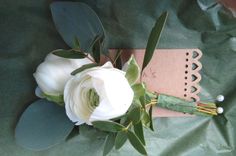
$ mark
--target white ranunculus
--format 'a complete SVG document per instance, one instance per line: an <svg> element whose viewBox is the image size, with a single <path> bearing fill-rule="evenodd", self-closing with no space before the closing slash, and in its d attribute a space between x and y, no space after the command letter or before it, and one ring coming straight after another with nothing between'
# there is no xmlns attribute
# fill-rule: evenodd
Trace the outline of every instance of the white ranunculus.
<svg viewBox="0 0 236 156"><path fill-rule="evenodd" d="M68 116L74 123L75 121L77 126L83 123L91 124L92 121L101 120L106 120L114 118L122 115L126 113L132 102L134 94L133 91L125 77L125 72L118 69L114 68L110 62L108 62L100 67L94 67L83 71L77 74L68 81L65 87L64 94L64 99L67 117Z"/></svg>
<svg viewBox="0 0 236 156"><path fill-rule="evenodd" d="M71 77L71 72L85 64L92 63L88 58L80 59L70 59L59 57L51 53L46 56L45 61L38 66L36 72L33 74L39 87L42 91L45 94L54 96L58 96L63 95L64 88L66 83L72 76Z"/></svg>

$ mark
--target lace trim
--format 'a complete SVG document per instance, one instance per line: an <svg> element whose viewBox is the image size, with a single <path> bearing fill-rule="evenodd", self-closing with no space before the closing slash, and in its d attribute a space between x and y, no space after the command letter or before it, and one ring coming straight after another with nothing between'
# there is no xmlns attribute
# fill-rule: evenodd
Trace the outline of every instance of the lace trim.
<svg viewBox="0 0 236 156"><path fill-rule="evenodd" d="M197 95L200 91L201 87L199 85L200 79L201 81L201 76L199 73L199 72L202 68L202 65L199 60L202 56L202 52L201 51L197 49L193 49L192 51L188 51L185 53L186 57L185 62L186 60L185 67L185 79L184 86L185 84L184 92L184 96L186 99L190 99L194 101L199 101L200 99L198 95Z"/></svg>

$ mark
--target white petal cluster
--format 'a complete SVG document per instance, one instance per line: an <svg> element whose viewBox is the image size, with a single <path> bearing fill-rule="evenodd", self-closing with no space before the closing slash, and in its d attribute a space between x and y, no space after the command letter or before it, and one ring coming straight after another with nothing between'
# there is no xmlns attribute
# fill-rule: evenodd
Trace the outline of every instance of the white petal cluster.
<svg viewBox="0 0 236 156"><path fill-rule="evenodd" d="M91 124L92 121L101 120L106 120L114 118L122 115L126 113L132 102L134 94L133 91L125 77L125 72L112 67L112 63L108 62L100 67L96 67L88 69L82 72L77 74L68 81L65 87L64 93L64 97L66 112L68 117L74 122L78 125L84 123Z"/></svg>

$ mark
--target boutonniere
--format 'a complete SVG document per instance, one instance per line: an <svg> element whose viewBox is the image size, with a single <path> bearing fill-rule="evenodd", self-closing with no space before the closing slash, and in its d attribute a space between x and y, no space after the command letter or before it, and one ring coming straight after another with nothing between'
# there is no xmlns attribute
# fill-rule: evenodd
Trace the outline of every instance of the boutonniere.
<svg viewBox="0 0 236 156"><path fill-rule="evenodd" d="M18 143L27 148L34 150L41 150L46 149L66 139L74 128L78 126L87 125L105 133L106 136L104 148L104 155L108 154L113 147L120 149L125 143L128 140L135 149L143 155L147 155L145 136L142 129L147 128L154 131L152 120L152 109L157 105L169 109L186 113L211 116L223 112L223 108L217 108L215 103L191 102L169 95L158 93L150 92L140 77L143 71L150 61L159 41L168 16L167 12L162 13L157 19L149 37L143 62L141 69L132 55L123 66L120 61L121 51L118 51L115 57L111 58L108 54L105 47L106 36L105 31L100 21L96 15L86 4L79 3L56 2L52 4L52 13L57 27L63 38L73 48L69 49L60 49L50 52L45 59L37 68L35 73L33 74L38 86L35 92L37 96L41 99L31 104L22 115L16 127L16 139ZM79 9L81 14L77 19L84 19L84 23L85 27L76 34L68 34L67 31L71 23L61 23L60 15L67 17L73 12L73 9ZM103 56L107 58L105 62L101 62ZM220 96L217 100L222 101L224 96ZM87 15L87 18L81 16Z"/></svg>

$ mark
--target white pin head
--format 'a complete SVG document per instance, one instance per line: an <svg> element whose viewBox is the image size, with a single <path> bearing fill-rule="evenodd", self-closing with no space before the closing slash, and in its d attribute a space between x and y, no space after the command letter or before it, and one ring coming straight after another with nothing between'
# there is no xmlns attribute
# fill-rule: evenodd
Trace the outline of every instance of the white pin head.
<svg viewBox="0 0 236 156"><path fill-rule="evenodd" d="M217 107L217 112L218 114L222 114L224 111L225 110L221 107Z"/></svg>
<svg viewBox="0 0 236 156"><path fill-rule="evenodd" d="M222 95L218 95L216 98L217 101L219 102L223 102L224 100L224 96Z"/></svg>

